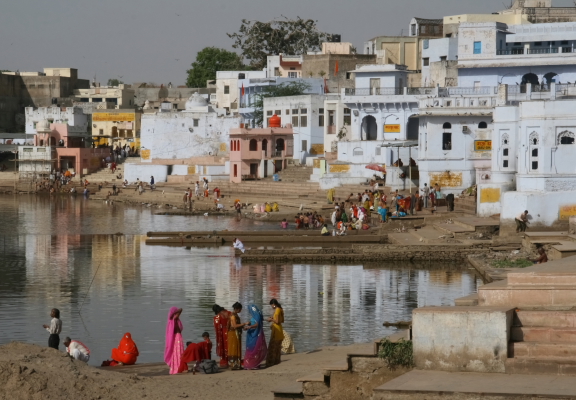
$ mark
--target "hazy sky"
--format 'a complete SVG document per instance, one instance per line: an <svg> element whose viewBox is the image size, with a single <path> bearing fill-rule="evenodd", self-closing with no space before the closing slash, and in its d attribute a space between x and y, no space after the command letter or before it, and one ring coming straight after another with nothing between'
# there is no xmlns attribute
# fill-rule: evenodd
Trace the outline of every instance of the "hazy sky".
<svg viewBox="0 0 576 400"><path fill-rule="evenodd" d="M406 35L411 17L433 18L464 13L488 13L504 9L503 2L510 4L510 0L318 0L155 0L3 0L0 9L0 69L27 71L40 71L45 67L78 67L80 78L91 79L96 75L99 82L105 84L108 78L120 78L127 83L142 82L184 84L187 70L199 50L210 45L230 49L232 42L225 34L238 30L242 18L267 21L281 15L317 19L320 30L342 34L342 40L351 42L360 49L363 42L378 35L398 35L403 28ZM573 6L572 0L554 0L554 6Z"/></svg>

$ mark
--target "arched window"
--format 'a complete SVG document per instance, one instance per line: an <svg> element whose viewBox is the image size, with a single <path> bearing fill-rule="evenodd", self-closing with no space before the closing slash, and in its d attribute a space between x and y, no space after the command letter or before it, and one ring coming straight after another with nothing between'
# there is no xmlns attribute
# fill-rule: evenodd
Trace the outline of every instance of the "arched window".
<svg viewBox="0 0 576 400"><path fill-rule="evenodd" d="M257 151L257 140L255 139L251 139L249 145L249 151Z"/></svg>
<svg viewBox="0 0 576 400"><path fill-rule="evenodd" d="M509 135L505 133L502 136L502 145L508 145L509 143Z"/></svg>
<svg viewBox="0 0 576 400"><path fill-rule="evenodd" d="M488 127L486 122L483 121L478 124L478 129L487 129L487 127Z"/></svg>
<svg viewBox="0 0 576 400"><path fill-rule="evenodd" d="M451 123L447 122L443 124L443 129L451 129L452 127Z"/></svg>
<svg viewBox="0 0 576 400"><path fill-rule="evenodd" d="M234 145L234 141L231 140L230 143L230 151L235 151Z"/></svg>
<svg viewBox="0 0 576 400"><path fill-rule="evenodd" d="M575 140L575 134L572 132L568 131L564 131L559 134L558 139L558 144L563 145L567 145L574 144Z"/></svg>
<svg viewBox="0 0 576 400"><path fill-rule="evenodd" d="M539 144L539 136L536 132L532 132L529 137L529 144L533 146L535 146Z"/></svg>

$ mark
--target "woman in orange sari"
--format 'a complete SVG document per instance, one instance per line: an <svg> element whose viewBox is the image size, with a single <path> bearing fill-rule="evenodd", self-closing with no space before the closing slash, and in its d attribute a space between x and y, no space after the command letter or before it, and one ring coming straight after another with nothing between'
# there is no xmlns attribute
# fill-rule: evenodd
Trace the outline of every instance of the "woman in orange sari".
<svg viewBox="0 0 576 400"><path fill-rule="evenodd" d="M133 340L130 333L125 333L119 344L118 348L112 349L112 359L122 365L135 365L139 352L137 346Z"/></svg>
<svg viewBox="0 0 576 400"><path fill-rule="evenodd" d="M270 367L279 364L281 361L281 349L284 338L282 323L284 323L284 313L282 307L276 299L271 299L270 304L274 310L274 315L267 321L272 322L271 329L271 334L266 361L266 367Z"/></svg>
<svg viewBox="0 0 576 400"><path fill-rule="evenodd" d="M216 353L220 358L220 368L228 368L228 321L232 313L217 304L215 304L212 308L215 314L214 320L214 324L216 343Z"/></svg>

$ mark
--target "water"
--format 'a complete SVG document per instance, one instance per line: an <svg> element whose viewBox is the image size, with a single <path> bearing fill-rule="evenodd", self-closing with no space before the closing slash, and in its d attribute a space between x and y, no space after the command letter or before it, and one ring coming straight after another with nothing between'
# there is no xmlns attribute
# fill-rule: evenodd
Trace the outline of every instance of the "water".
<svg viewBox="0 0 576 400"><path fill-rule="evenodd" d="M154 216L150 209L107 205L80 197L51 199L47 197L23 196L0 196L0 221L3 227L0 236L0 345L15 340L47 346L48 333L41 326L50 322L49 312L52 307L60 308L63 324L63 334L82 341L92 350L91 365L109 358L124 332L131 332L140 349L139 362L157 362L162 360L166 314L171 306L183 307L184 340L200 341L202 332L213 333L211 306L216 303L228 308L238 300L246 306L252 302L261 307L276 297L283 305L286 316L285 329L293 335L298 352L311 350L327 345L341 345L369 341L393 333L395 329L381 326L384 321L410 320L412 308L434 305L453 305L453 299L475 292L480 282L471 269L454 265L419 264L337 265L271 265L241 264L229 247L188 249L176 247L145 246L143 233L150 230L278 229L277 225L219 217ZM271 307L263 306L265 316L272 315Z"/></svg>

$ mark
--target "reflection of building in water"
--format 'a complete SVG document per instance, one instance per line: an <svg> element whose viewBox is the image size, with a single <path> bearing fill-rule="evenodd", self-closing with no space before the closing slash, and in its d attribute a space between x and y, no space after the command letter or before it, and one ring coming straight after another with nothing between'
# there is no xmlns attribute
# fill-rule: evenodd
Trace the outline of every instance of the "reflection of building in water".
<svg viewBox="0 0 576 400"><path fill-rule="evenodd" d="M91 273L96 275L94 282L94 286L107 285L115 285L120 292L126 285L138 284L140 281L140 249L143 244L140 237L135 236L115 235L95 235L91 236Z"/></svg>

